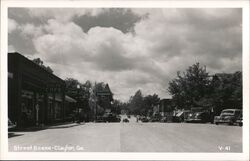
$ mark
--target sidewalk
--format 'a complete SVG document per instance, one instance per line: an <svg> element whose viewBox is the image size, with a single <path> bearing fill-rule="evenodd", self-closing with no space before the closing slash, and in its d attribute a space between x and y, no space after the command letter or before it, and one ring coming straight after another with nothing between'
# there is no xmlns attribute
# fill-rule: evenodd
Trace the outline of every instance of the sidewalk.
<svg viewBox="0 0 250 161"><path fill-rule="evenodd" d="M47 125L47 129L51 129L62 128L68 128L76 126L84 125L86 123L84 122L79 123L73 122L75 123L69 122L67 123L61 123L48 126Z"/></svg>
<svg viewBox="0 0 250 161"><path fill-rule="evenodd" d="M69 122L65 122L63 123L59 123L48 125L42 125L29 127L21 128L15 128L7 130L10 132L15 132L30 131L36 131L48 129L55 129L64 128L68 128L76 126L84 125L86 123L82 122L84 123Z"/></svg>

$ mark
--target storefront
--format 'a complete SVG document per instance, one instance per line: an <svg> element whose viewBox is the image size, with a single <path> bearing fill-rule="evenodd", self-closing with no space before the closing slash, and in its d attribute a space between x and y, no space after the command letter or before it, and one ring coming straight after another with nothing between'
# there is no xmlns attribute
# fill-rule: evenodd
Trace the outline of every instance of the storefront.
<svg viewBox="0 0 250 161"><path fill-rule="evenodd" d="M8 56L8 116L12 122L16 122L18 126L28 126L41 125L48 124L64 120L65 108L64 109L65 95L65 82L61 79L53 74L44 69L30 60L18 53L9 53Z"/></svg>

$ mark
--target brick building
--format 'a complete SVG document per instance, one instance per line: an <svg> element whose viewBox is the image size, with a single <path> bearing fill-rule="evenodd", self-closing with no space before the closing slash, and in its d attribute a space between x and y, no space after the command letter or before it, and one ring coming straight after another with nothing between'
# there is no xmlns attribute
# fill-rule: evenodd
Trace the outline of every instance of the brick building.
<svg viewBox="0 0 250 161"><path fill-rule="evenodd" d="M52 73L43 68L20 54L15 52L16 53L8 53L8 117L19 126L32 126L36 125L49 124L57 122L64 121L65 115L65 82L61 79ZM66 99L71 102L75 101L71 99Z"/></svg>

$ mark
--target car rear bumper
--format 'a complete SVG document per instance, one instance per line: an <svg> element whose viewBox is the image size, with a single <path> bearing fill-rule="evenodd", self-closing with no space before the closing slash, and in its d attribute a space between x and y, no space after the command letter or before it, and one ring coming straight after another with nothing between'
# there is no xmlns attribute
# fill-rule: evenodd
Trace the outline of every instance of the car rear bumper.
<svg viewBox="0 0 250 161"><path fill-rule="evenodd" d="M214 120L214 123L232 123L232 120Z"/></svg>
<svg viewBox="0 0 250 161"><path fill-rule="evenodd" d="M201 119L187 119L186 122L203 122L203 120Z"/></svg>

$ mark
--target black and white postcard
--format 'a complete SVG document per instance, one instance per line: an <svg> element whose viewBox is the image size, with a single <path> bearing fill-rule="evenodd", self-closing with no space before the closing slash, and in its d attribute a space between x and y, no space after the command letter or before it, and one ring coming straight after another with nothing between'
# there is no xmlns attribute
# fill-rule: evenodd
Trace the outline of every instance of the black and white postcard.
<svg viewBox="0 0 250 161"><path fill-rule="evenodd" d="M1 159L69 159L168 160L248 160L249 156L249 22L249 1L113 1L10 1L6 0L1 2L1 131Z"/></svg>

